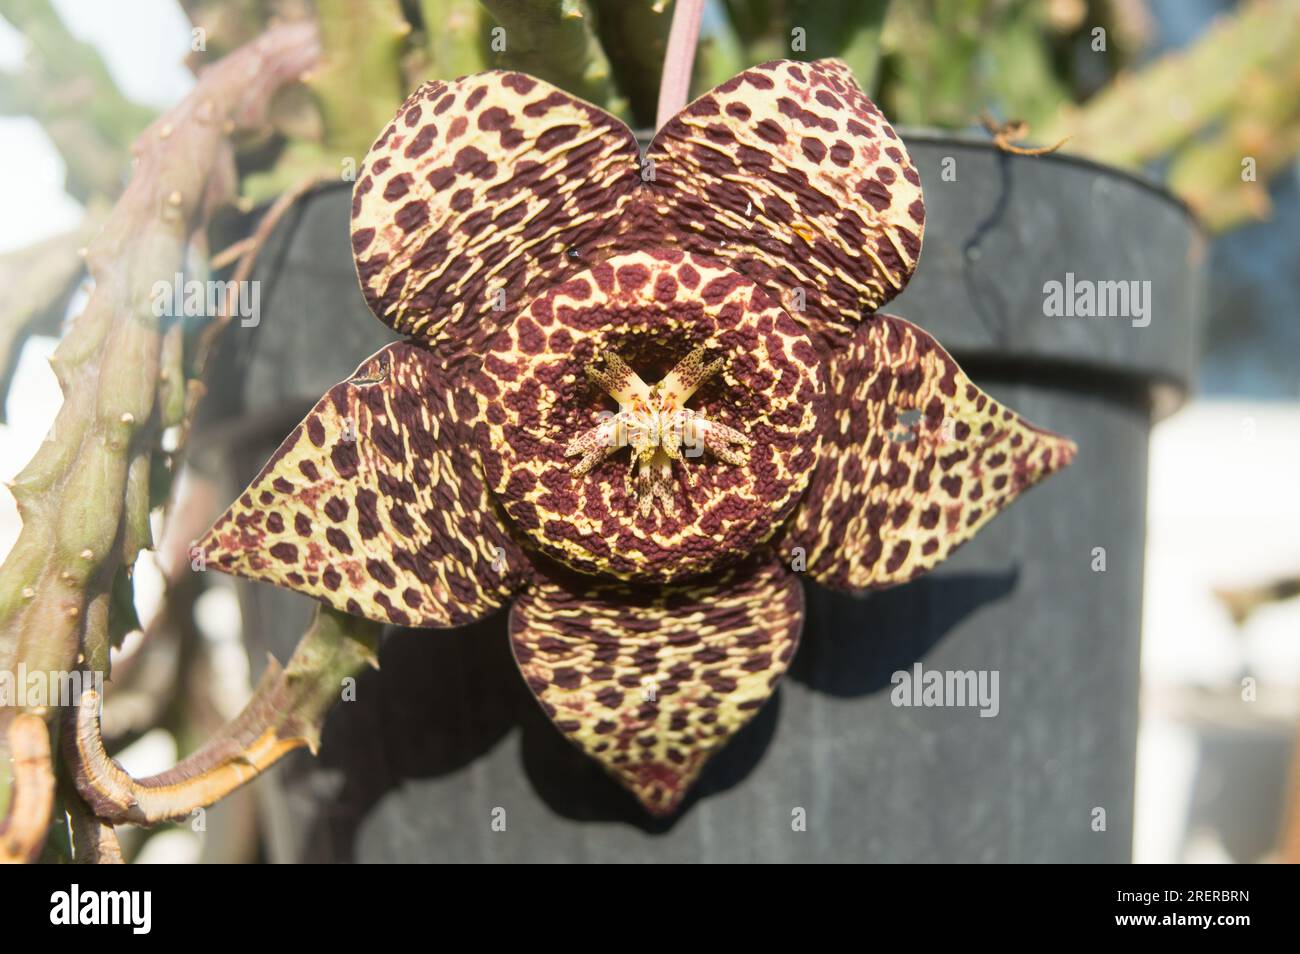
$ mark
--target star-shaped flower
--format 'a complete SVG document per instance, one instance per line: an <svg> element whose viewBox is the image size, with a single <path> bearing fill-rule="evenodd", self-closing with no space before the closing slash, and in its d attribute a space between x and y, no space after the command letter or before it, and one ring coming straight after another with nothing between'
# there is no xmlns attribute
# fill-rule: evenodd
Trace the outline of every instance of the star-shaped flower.
<svg viewBox="0 0 1300 954"><path fill-rule="evenodd" d="M901 584L941 561L1024 489L1072 460L1073 443L1030 425L977 390L934 339L910 323L875 311L905 286L920 253L924 216L919 177L896 134L839 61L771 62L746 71L686 107L657 133L643 161L631 132L619 120L532 77L504 71L427 84L410 97L372 147L353 191L352 241L360 283L373 313L407 339L383 349L322 399L203 542L212 566L307 593L347 612L412 628L465 625L512 602L509 633L522 675L552 721L657 814L672 812L707 760L767 699L795 653L804 608L800 572L829 587L856 589Z"/></svg>

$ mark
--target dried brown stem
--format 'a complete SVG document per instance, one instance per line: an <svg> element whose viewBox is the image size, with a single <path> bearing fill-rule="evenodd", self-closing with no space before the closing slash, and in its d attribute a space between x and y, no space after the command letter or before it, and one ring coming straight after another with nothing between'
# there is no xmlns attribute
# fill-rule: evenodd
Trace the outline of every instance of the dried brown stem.
<svg viewBox="0 0 1300 954"><path fill-rule="evenodd" d="M70 820L74 862L78 864L124 864L120 843L113 825L95 817L86 804L75 793L67 792L65 799Z"/></svg>
<svg viewBox="0 0 1300 954"><path fill-rule="evenodd" d="M0 822L0 863L30 863L37 859L44 844L53 806L55 783L52 769L49 731L42 718L22 712L11 722L7 737L12 763L13 790L7 815Z"/></svg>
<svg viewBox="0 0 1300 954"><path fill-rule="evenodd" d="M1001 151L1020 156L1039 156L1054 153L1072 137L1066 135L1053 145L1045 147L1024 147L1015 144L1017 140L1023 140L1029 133L1029 124L1022 120L1010 120L999 124L988 112L982 112L980 116L981 125L993 136L994 145Z"/></svg>
<svg viewBox="0 0 1300 954"><path fill-rule="evenodd" d="M80 705L70 712L64 735L63 754L78 792L98 819L115 823L151 824L185 818L198 808L208 806L263 772L287 753L304 745L315 751L326 714L338 698L343 679L374 663L379 625L321 607L285 669L272 660L245 709L197 751L166 772L144 779L134 779L106 753L100 731L99 696L93 689L84 692Z"/></svg>

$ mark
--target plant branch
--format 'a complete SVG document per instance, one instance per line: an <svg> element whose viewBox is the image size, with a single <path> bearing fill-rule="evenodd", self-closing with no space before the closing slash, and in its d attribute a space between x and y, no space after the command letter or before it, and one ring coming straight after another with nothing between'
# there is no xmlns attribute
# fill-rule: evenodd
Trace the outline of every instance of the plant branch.
<svg viewBox="0 0 1300 954"><path fill-rule="evenodd" d="M65 790L65 801L71 826L73 861L78 864L124 864L120 843L113 825L95 817L87 805L75 792Z"/></svg>
<svg viewBox="0 0 1300 954"><path fill-rule="evenodd" d="M426 59L424 73L407 86L413 87L424 80L436 78L451 79L481 71L487 67L485 58L484 29L486 14L482 5L475 0L419 0L418 6L423 26Z"/></svg>
<svg viewBox="0 0 1300 954"><path fill-rule="evenodd" d="M55 780L52 770L49 731L42 718L24 712L13 719L8 731L8 748L11 754L13 789L7 814L0 821L0 863L21 863L34 861L39 855L44 844L54 801Z"/></svg>
<svg viewBox="0 0 1300 954"><path fill-rule="evenodd" d="M399 66L412 27L402 14L398 0L315 0L323 53L319 67L310 74L307 85L314 92L324 125L324 144L332 155L352 157L359 166L377 131L385 127L408 92Z"/></svg>
<svg viewBox="0 0 1300 954"><path fill-rule="evenodd" d="M381 625L319 605L312 622L283 670L273 658L244 710L193 754L168 771L139 781L131 777L105 751L100 730L99 697L93 689L85 692L65 731L64 760L71 770L77 791L99 819L114 823L152 824L184 818L198 808L208 806L260 774L290 751L305 745L315 752L326 714L339 697L343 681L368 665L377 666L375 652Z"/></svg>
<svg viewBox="0 0 1300 954"><path fill-rule="evenodd" d="M137 171L85 255L95 290L50 361L64 393L64 403L44 444L11 486L24 526L0 571L0 670L16 672L22 662L30 673L46 673L56 678L77 668L85 622L113 580L124 553L139 543L139 476L154 441L161 347L160 323L151 306L154 285L183 270L188 249L214 209L232 195L227 134L237 129L262 127L273 91L297 78L315 63L319 50L313 25L302 23L277 27L204 73L189 96L148 128L136 146ZM8 798L7 763L0 751L0 799ZM0 730L15 718L15 709L0 710ZM129 490L133 502L129 526L123 526Z"/></svg>
<svg viewBox="0 0 1300 954"><path fill-rule="evenodd" d="M1168 54L1129 75L1122 76L1080 107L1065 107L1054 126L1043 133L1048 140L1073 135L1070 152L1115 165L1133 168L1185 144L1221 117L1231 117L1239 108L1252 76L1261 70L1282 73L1292 70L1300 42L1300 6L1274 0L1253 0L1209 29L1184 51Z"/></svg>
<svg viewBox="0 0 1300 954"><path fill-rule="evenodd" d="M586 0L480 0L498 24L505 29L502 65L534 75L611 112L621 112L625 105L614 86L610 64L596 34L593 15Z"/></svg>

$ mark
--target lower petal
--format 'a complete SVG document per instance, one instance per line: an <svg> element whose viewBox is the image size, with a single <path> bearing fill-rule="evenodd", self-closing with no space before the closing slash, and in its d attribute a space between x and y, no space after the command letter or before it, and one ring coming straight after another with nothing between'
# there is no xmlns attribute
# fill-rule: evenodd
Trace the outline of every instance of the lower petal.
<svg viewBox="0 0 1300 954"><path fill-rule="evenodd" d="M557 576L535 582L514 604L509 625L514 653L528 685L558 729L599 762L656 816L673 812L708 760L768 699L794 654L803 619L803 592L798 579L777 563L741 566L703 581L643 589L627 584Z"/></svg>

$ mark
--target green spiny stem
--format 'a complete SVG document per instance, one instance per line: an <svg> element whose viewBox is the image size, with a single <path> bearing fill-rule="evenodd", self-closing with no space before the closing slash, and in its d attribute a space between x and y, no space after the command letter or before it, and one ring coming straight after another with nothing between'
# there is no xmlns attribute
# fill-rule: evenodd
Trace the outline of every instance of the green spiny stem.
<svg viewBox="0 0 1300 954"><path fill-rule="evenodd" d="M180 0L180 4L193 27L203 30L202 39L206 49L193 51L188 59L190 66L195 68L215 61L254 39L264 30L276 4L265 0Z"/></svg>
<svg viewBox="0 0 1300 954"><path fill-rule="evenodd" d="M1116 165L1134 167L1190 141L1214 121L1238 109L1250 77L1260 70L1288 70L1300 55L1300 5L1273 0L1255 0L1219 22L1186 51L1167 55L1113 84L1078 109L1066 108L1053 126L1040 132L1045 143L1071 135L1065 150Z"/></svg>
<svg viewBox="0 0 1300 954"><path fill-rule="evenodd" d="M622 112L626 104L615 88L608 58L597 37L593 14L586 0L481 0L504 31L505 50L500 54L501 66L531 74L612 112Z"/></svg>
<svg viewBox="0 0 1300 954"><path fill-rule="evenodd" d="M84 668L91 673L102 673L106 680L110 675L110 651L112 644L110 632L113 594L111 581L107 583L100 576L87 589L83 633L81 641Z"/></svg>
<svg viewBox="0 0 1300 954"><path fill-rule="evenodd" d="M1195 209L1203 224L1214 232L1228 229L1254 218L1265 218L1270 212L1267 182L1300 155L1300 102L1295 94L1300 85L1300 65L1293 63L1289 68L1284 65L1275 71L1260 71L1247 80L1239 104L1226 123L1214 133L1186 146L1176 155L1167 175L1168 185ZM1248 163L1253 176L1246 176Z"/></svg>
<svg viewBox="0 0 1300 954"><path fill-rule="evenodd" d="M183 265L187 243L213 204L212 179L228 131L261 126L272 92L313 66L320 52L313 25L303 22L276 28L206 72L190 95L146 131L137 146L137 171L86 255L96 289L51 361L64 394L64 404L45 443L11 486L24 526L0 572L0 671L64 673L75 670L88 608L101 591L93 580L110 581L122 555L114 546L120 540L133 447L153 445L147 432L156 397L161 343L150 300L156 280L170 281ZM0 750L0 811L9 800L8 761ZM13 706L0 711L0 735L19 713Z"/></svg>
<svg viewBox="0 0 1300 954"><path fill-rule="evenodd" d="M475 0L419 0L418 8L422 19L427 61L421 80L434 78L451 79L481 71L487 67L484 32L488 20L481 5Z"/></svg>
<svg viewBox="0 0 1300 954"><path fill-rule="evenodd" d="M161 426L165 428L179 425L183 421L185 410L186 386L184 359L184 332L181 324L175 323L165 332L163 338L159 375L158 404Z"/></svg>
<svg viewBox="0 0 1300 954"><path fill-rule="evenodd" d="M323 52L319 68L314 70L307 83L316 97L324 124L324 144L330 153L353 158L358 166L377 134L389 121L407 94L400 64L411 28L400 9L399 0L315 0Z"/></svg>

